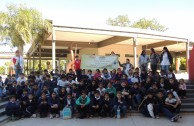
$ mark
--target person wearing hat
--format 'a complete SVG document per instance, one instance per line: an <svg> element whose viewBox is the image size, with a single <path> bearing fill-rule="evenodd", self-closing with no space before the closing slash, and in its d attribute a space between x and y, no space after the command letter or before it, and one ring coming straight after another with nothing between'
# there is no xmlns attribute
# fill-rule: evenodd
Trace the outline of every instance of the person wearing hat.
<svg viewBox="0 0 194 126"><path fill-rule="evenodd" d="M24 60L22 56L21 57L20 53L18 49L15 53L15 56L11 59L15 73L16 74L16 78L18 78L18 75L22 73L24 65Z"/></svg>
<svg viewBox="0 0 194 126"><path fill-rule="evenodd" d="M173 58L170 52L169 52L167 47L164 47L161 55L160 58L161 70L164 70L167 75L167 71L168 72L170 65L174 64L173 63Z"/></svg>

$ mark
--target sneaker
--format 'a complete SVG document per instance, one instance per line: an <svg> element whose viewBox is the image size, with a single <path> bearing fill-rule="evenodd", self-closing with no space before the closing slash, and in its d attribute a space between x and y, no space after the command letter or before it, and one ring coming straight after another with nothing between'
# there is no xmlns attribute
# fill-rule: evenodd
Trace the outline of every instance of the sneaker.
<svg viewBox="0 0 194 126"><path fill-rule="evenodd" d="M33 113L32 118L36 118L37 116L38 115L34 114Z"/></svg>
<svg viewBox="0 0 194 126"><path fill-rule="evenodd" d="M156 119L157 119L161 118L157 115L156 114Z"/></svg>
<svg viewBox="0 0 194 126"><path fill-rule="evenodd" d="M53 119L53 115L51 113L50 115L50 119Z"/></svg>
<svg viewBox="0 0 194 126"><path fill-rule="evenodd" d="M56 118L59 118L59 114L56 114Z"/></svg>
<svg viewBox="0 0 194 126"><path fill-rule="evenodd" d="M172 120L170 121L174 122L178 121L179 117L179 114L176 115L170 119Z"/></svg>

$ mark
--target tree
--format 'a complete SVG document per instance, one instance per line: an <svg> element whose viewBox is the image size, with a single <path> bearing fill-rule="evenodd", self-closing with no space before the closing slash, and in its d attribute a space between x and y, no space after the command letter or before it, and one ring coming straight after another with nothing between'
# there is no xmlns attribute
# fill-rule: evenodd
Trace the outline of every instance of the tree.
<svg viewBox="0 0 194 126"><path fill-rule="evenodd" d="M156 19L148 20L144 18L142 18L137 21L133 23L132 27L136 28L149 29L157 31L166 31L167 29L165 26L160 24Z"/></svg>
<svg viewBox="0 0 194 126"><path fill-rule="evenodd" d="M139 19L139 20L132 23L131 22L128 17L127 15L121 15L117 16L117 17L113 19L114 18L110 18L107 20L107 24L109 25L116 26L129 27L138 28L145 29L149 29L157 31L165 31L168 29L163 25L162 25L155 19L150 20L143 18Z"/></svg>
<svg viewBox="0 0 194 126"><path fill-rule="evenodd" d="M110 18L108 19L107 22L108 25L117 26L128 27L132 25L130 24L131 22L128 17L127 15L120 15L115 18L116 19Z"/></svg>
<svg viewBox="0 0 194 126"><path fill-rule="evenodd" d="M45 38L46 34L48 34L51 29L51 23L47 20L43 19L41 13L36 10L32 8L28 8L24 5L19 5L19 6L12 4L11 4L7 6L7 10L4 12L0 12L0 34L1 40L5 40L8 36L9 37L13 46L17 46L23 56L23 46L28 43L37 42L43 42Z"/></svg>

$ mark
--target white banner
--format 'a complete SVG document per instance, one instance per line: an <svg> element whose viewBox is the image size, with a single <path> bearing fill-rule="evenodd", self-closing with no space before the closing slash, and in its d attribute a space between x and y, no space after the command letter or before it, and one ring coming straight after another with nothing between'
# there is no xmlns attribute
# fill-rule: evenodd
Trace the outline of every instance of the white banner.
<svg viewBox="0 0 194 126"><path fill-rule="evenodd" d="M114 55L116 56L109 55L111 56L104 56L88 55L82 55L81 64L81 68L84 69L89 69L93 70L98 69L102 69L106 68L110 70L115 69L117 69L119 65L118 64L118 56Z"/></svg>

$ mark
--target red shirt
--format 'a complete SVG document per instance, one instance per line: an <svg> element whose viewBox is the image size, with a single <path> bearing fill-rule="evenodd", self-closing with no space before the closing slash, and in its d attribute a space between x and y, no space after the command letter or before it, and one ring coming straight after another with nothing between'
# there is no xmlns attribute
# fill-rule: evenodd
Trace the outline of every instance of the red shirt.
<svg viewBox="0 0 194 126"><path fill-rule="evenodd" d="M75 60L74 65L75 70L79 70L81 65L81 61L82 60L79 59Z"/></svg>

